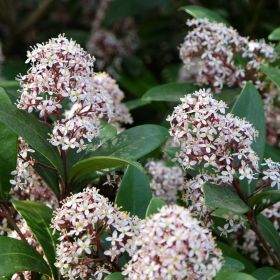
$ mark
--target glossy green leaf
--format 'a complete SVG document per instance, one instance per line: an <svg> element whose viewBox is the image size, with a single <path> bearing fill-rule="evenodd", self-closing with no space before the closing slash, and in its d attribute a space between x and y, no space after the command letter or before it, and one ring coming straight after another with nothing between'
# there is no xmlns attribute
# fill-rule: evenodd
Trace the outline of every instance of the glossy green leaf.
<svg viewBox="0 0 280 280"><path fill-rule="evenodd" d="M280 191L278 190L271 190L267 191L264 191L260 193L258 193L251 197L249 201L251 206L255 209L255 213L259 213L266 208L280 201Z"/></svg>
<svg viewBox="0 0 280 280"><path fill-rule="evenodd" d="M47 264L42 257L34 248L23 241L8 237L4 236L0 236L0 276L9 276L17 272L27 271L31 271L38 272L51 276L51 272Z"/></svg>
<svg viewBox="0 0 280 280"><path fill-rule="evenodd" d="M4 125L5 124L0 123L0 200L6 200L9 194L10 188L11 188L10 179L12 179L11 172L16 169L17 155L17 140L18 136L11 130ZM9 98L6 94L4 90L0 88L0 104L11 106L11 102Z"/></svg>
<svg viewBox="0 0 280 280"><path fill-rule="evenodd" d="M71 182L79 180L85 176L90 174L96 171L101 170L113 168L122 167L128 165L132 165L141 170L142 170L142 168L140 164L136 162L129 160L121 158L108 156L95 156L97 157L93 157L82 160L78 162L71 168L70 172L69 179Z"/></svg>
<svg viewBox="0 0 280 280"><path fill-rule="evenodd" d="M163 200L159 198L154 197L151 199L146 212L146 217L147 217L159 212L160 209L165 205L167 204L163 201Z"/></svg>
<svg viewBox="0 0 280 280"><path fill-rule="evenodd" d="M225 256L224 259L224 263L221 269L221 272L238 272L244 270L245 268L244 264L238 260L235 259L230 257Z"/></svg>
<svg viewBox="0 0 280 280"><path fill-rule="evenodd" d="M257 90L251 83L247 82L240 95L236 101L232 109L231 113L242 118L244 118L252 124L259 133L259 135L255 141L252 146L260 158L261 159L263 158L265 143L265 119L263 106L263 102L261 97Z"/></svg>
<svg viewBox="0 0 280 280"><path fill-rule="evenodd" d="M262 235L274 250L278 257L279 259L280 257L280 235L279 231L276 230L272 222L262 215L261 214L257 216L257 219L258 227Z"/></svg>
<svg viewBox="0 0 280 280"><path fill-rule="evenodd" d="M224 257L227 256L235 259L241 262L245 267L244 272L248 273L252 273L256 268L252 262L247 258L242 255L238 252L237 252L235 248L219 241L217 242L218 246L222 251Z"/></svg>
<svg viewBox="0 0 280 280"><path fill-rule="evenodd" d="M111 274L107 276L106 276L104 280L123 280L125 279L123 275L122 276L121 272L115 272Z"/></svg>
<svg viewBox="0 0 280 280"><path fill-rule="evenodd" d="M137 160L144 156L148 154L160 146L165 143L169 136L168 129L158 125L141 125L126 130L105 142L101 147L96 150L91 150L90 146L85 152L85 158L92 156L103 156L118 157L124 159Z"/></svg>
<svg viewBox="0 0 280 280"><path fill-rule="evenodd" d="M192 5L187 5L189 6L184 6L179 9L180 10L184 11L190 15L195 18L206 18L211 21L224 23L227 24L227 22L224 18L214 11L200 6Z"/></svg>
<svg viewBox="0 0 280 280"><path fill-rule="evenodd" d="M12 201L15 208L26 222L28 226L31 230L35 236L44 252L54 277L56 279L58 275L57 269L54 265L55 257L56 237L52 234L53 230L50 227L52 216L53 211L43 203L31 201Z"/></svg>
<svg viewBox="0 0 280 280"><path fill-rule="evenodd" d="M258 280L280 280L280 271L277 270L271 267L262 267L260 268L259 268L251 274Z"/></svg>
<svg viewBox="0 0 280 280"><path fill-rule="evenodd" d="M198 89L198 87L193 84L189 83L171 83L167 84L161 85L151 88L142 96L142 100L147 101L157 101L176 102L180 102L180 98L181 98L188 94L192 93Z"/></svg>
<svg viewBox="0 0 280 280"><path fill-rule="evenodd" d="M122 210L127 211L132 214L136 215L140 218L145 218L146 210L148 206L151 199L152 195L150 188L149 179L147 175L143 172L133 166L129 166L126 171L124 175L118 191L116 197L115 202L118 206L122 207Z"/></svg>
<svg viewBox="0 0 280 280"><path fill-rule="evenodd" d="M215 185L209 184L205 184L203 188L205 197L205 202L206 206L212 209L219 208L224 208L230 210L235 213L239 214L243 214L247 212L248 212L249 209L247 205L240 199L238 195L229 188L226 188L222 186Z"/></svg>
<svg viewBox="0 0 280 280"><path fill-rule="evenodd" d="M31 146L41 154L62 174L63 174L62 169L63 171L62 163L57 149L48 142L49 135L47 134L50 132L48 128L42 124L32 115L22 110L17 109L16 107L11 104L0 103L0 122L13 131L18 135L23 137Z"/></svg>
<svg viewBox="0 0 280 280"><path fill-rule="evenodd" d="M248 274L240 272L219 272L215 278L215 280L256 280L256 278Z"/></svg>
<svg viewBox="0 0 280 280"><path fill-rule="evenodd" d="M279 41L280 39L280 27L279 27L275 29L269 34L268 39L271 40Z"/></svg>
<svg viewBox="0 0 280 280"><path fill-rule="evenodd" d="M266 65L262 65L261 67L261 71L278 87L280 87L280 70L279 68L271 67L270 67Z"/></svg>

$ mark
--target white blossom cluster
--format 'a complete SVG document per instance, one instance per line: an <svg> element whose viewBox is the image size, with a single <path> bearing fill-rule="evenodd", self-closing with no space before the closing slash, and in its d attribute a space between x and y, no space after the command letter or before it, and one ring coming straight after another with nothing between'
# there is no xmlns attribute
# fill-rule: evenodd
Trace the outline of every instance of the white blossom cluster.
<svg viewBox="0 0 280 280"><path fill-rule="evenodd" d="M246 178L250 181L254 178L254 174L258 169L258 157L251 147L251 145L257 136L259 134L250 123L231 114L225 114L227 106L224 102L215 100L209 90L202 89L181 99L182 103L175 108L171 116L168 117L171 126L170 133L180 144L180 151L177 155L178 162L186 169L198 168L207 169L208 178L217 183L228 184L232 183L234 176L237 175L241 181Z"/></svg>
<svg viewBox="0 0 280 280"><path fill-rule="evenodd" d="M146 165L147 171L151 175L151 179L150 186L154 196L159 197L167 203L176 203L179 197L178 192L184 190L184 174L181 168L176 166L169 167L165 165L165 161L154 161L150 160Z"/></svg>
<svg viewBox="0 0 280 280"><path fill-rule="evenodd" d="M110 203L108 199L99 194L97 188L89 187L82 192L68 197L60 208L56 210L53 220L53 228L60 233L59 243L56 250L57 259L56 265L59 269L61 274L68 279L89 279L89 277L101 277L99 279L103 279L104 273L108 274L113 271L120 270L119 263L120 257L126 252L130 255L134 252L135 246L131 241L131 237L139 234L141 223L137 217L131 217L126 213L121 211Z"/></svg>
<svg viewBox="0 0 280 280"><path fill-rule="evenodd" d="M261 90L265 87L263 76L259 71L259 66L266 61L271 62L275 60L277 56L273 46L268 44L263 41L254 41L244 37L240 36L236 30L221 23L211 22L205 18L203 19L196 19L188 20L187 24L191 29L185 38L183 43L180 48L180 56L184 63L186 72L191 71L193 77L198 84L203 85L210 85L217 93L225 86L242 86L245 81L251 81ZM242 62L237 62L240 57ZM194 73L194 68L197 73Z"/></svg>
<svg viewBox="0 0 280 280"><path fill-rule="evenodd" d="M266 185L272 187L278 187L276 188L280 189L280 163L272 161L271 159L265 159L263 165L262 163L263 168L262 173L262 181L264 181Z"/></svg>
<svg viewBox="0 0 280 280"><path fill-rule="evenodd" d="M192 218L188 210L182 207L173 205L175 206L164 206L157 214L146 220L140 234L134 241L139 248L132 258L127 264L123 273L131 280L136 280L141 279L145 280L152 279L193 279L202 280L213 279L222 266L222 256L221 252L216 246L211 233L208 229L201 227L199 223L196 219Z"/></svg>
<svg viewBox="0 0 280 280"><path fill-rule="evenodd" d="M21 88L20 92L21 96L17 103L18 108L26 110L30 113L35 110L46 124L50 116L55 117L54 127L49 139L52 144L60 147L65 150L77 148L79 152L86 147L86 143L90 141L99 134L100 122L101 118L110 122L116 112L117 115L114 120L130 122L131 120L127 109L121 102L123 96L116 102L115 93L108 92L111 90L115 91L117 87L113 79L110 80L111 86L105 87L103 82L101 85L99 81L104 79L105 86L109 79L105 74L98 79L99 74L94 74L93 67L95 59L74 42L61 35L57 38L52 38L46 43L42 44L38 44L27 54L28 58L26 62L32 64L26 75L19 77ZM70 111L65 114L62 104L70 104ZM121 116L123 112L126 116Z"/></svg>
<svg viewBox="0 0 280 280"><path fill-rule="evenodd" d="M139 38L135 27L135 23L132 18L127 18L119 22L115 23L110 30L104 29L105 28L92 29L91 35L87 44L87 50L97 58L97 66L99 69L103 69L111 63L113 63L116 67L120 67L124 57L126 57L134 53L138 47L139 43Z"/></svg>
<svg viewBox="0 0 280 280"><path fill-rule="evenodd" d="M35 172L34 165L35 162L30 155L34 152L25 141L21 138L19 138L19 149L17 157L17 165L15 170L10 173L15 176L10 182L12 184L11 195L13 199L25 200L29 200L42 202L52 208L56 208L59 204L55 195L49 188L36 171Z"/></svg>

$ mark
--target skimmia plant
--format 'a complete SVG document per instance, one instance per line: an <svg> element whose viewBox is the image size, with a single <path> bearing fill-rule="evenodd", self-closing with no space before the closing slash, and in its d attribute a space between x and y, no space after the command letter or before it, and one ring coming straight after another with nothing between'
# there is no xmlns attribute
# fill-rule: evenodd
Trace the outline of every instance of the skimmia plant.
<svg viewBox="0 0 280 280"><path fill-rule="evenodd" d="M87 47L97 60L73 40L61 35L31 48L27 55L28 70L20 75L14 84L19 86L17 93L5 80L0 91L0 274L1 279L78 279L117 280L124 279L193 280L230 279L241 280L276 279L280 274L280 153L279 89L280 80L278 48L273 44L244 37L213 13L206 10L190 10L187 6L186 11L196 17L187 21L188 32L179 48L182 65L177 82L155 86L149 90L139 99L126 103L124 91L110 74L96 71L95 65L116 64L127 55L125 44L133 51L137 44L135 32L119 38L108 30L100 30L92 35ZM149 124L134 126L131 110L141 107L145 115L145 105L151 102L168 102L168 114L163 114L163 125ZM123 26L133 26L133 22L127 21ZM99 46L106 42L107 49ZM155 109L162 110L163 103Z"/></svg>

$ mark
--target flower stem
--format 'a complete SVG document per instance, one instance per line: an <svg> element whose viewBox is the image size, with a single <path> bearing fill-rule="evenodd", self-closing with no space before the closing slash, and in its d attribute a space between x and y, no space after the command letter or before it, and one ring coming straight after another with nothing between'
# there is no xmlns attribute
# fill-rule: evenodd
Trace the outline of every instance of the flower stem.
<svg viewBox="0 0 280 280"><path fill-rule="evenodd" d="M254 209L252 209L248 202L248 198L245 196L240 187L240 184L238 180L234 179L233 185L236 191L236 192L246 205L249 206L250 210L247 214L247 218L250 225L252 229L255 233L260 242L264 249L269 258L270 257L274 264L277 269L280 269L280 262L279 260L272 251L270 246L262 235L258 227L258 225L255 214Z"/></svg>

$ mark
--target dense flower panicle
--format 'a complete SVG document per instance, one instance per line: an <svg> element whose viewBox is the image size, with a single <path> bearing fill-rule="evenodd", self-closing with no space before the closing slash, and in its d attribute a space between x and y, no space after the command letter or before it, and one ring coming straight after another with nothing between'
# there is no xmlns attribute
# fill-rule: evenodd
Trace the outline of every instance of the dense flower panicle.
<svg viewBox="0 0 280 280"><path fill-rule="evenodd" d="M276 188L280 189L280 163L272 161L271 159L265 159L263 165L262 163L263 168L262 173L262 178L261 178L265 183L265 185L272 187L278 187Z"/></svg>
<svg viewBox="0 0 280 280"><path fill-rule="evenodd" d="M250 123L231 114L225 114L227 106L223 101L218 101L213 98L211 92L203 89L193 93L192 95L187 95L181 99L182 103L174 109L173 114L167 118L171 126L170 133L180 145L180 151L177 155L178 162L186 169L190 169L196 166L208 169L208 178L217 183L229 184L233 181L234 175L238 175L240 180L247 178L250 182L254 177L254 173L258 168L258 158L255 152L252 150L251 145L257 136L259 134Z"/></svg>
<svg viewBox="0 0 280 280"><path fill-rule="evenodd" d="M21 97L18 103L18 108L25 109L29 112L39 111L41 117L48 115L55 111L60 109L62 100L67 97L73 102L79 101L84 99L88 93L87 83L89 78L93 73L93 67L95 59L88 54L77 44L73 41L66 38L61 35L57 38L53 38L44 44L37 44L32 50L27 53L27 63L31 63L31 67L28 71L27 75L21 76L19 79L21 86Z"/></svg>
<svg viewBox="0 0 280 280"><path fill-rule="evenodd" d="M107 95L112 99L112 103L110 107L112 111L112 115L111 120L112 123L116 123L131 124L132 122L132 118L127 107L126 106L122 101L124 98L124 94L122 90L121 90L114 79L108 74L104 72L100 73L97 73L93 78L93 84L96 91L99 91Z"/></svg>
<svg viewBox="0 0 280 280"><path fill-rule="evenodd" d="M141 223L137 217L131 217L126 213L121 211L110 203L108 199L99 194L97 189L89 187L82 192L68 197L63 203L62 207L57 210L53 219L53 228L60 233L59 243L56 250L57 256L56 266L59 268L61 274L68 279L87 279L94 274L98 275L111 272L114 267L118 266L119 258L126 252L131 255L135 249L135 245L129 241L133 235L138 235ZM110 245L104 248L104 242L102 238L106 240Z"/></svg>
<svg viewBox="0 0 280 280"><path fill-rule="evenodd" d="M100 120L112 121L117 123L131 123L132 121L128 110L122 102L124 95L115 82L110 76L104 73L98 74L94 74L93 67L95 59L88 54L75 42L61 35L57 38L50 39L46 44L37 44L28 54L27 62L32 64L26 75L19 77L21 88L20 92L21 96L17 103L18 108L26 110L30 113L33 111L39 112L39 117L47 121L50 115L55 117L54 127L49 140L54 146L59 146L62 150L75 149L79 151L83 150L88 142L99 135L100 129ZM64 112L62 104L66 99L71 108L68 112Z"/></svg>
<svg viewBox="0 0 280 280"><path fill-rule="evenodd" d="M133 280L144 279L142 280L155 279L193 279L202 280L213 279L222 266L222 256L221 252L216 246L211 233L208 229L201 227L199 223L196 219L192 218L188 210L182 207L173 205L175 206L166 206L161 209L159 213L146 220L139 236L134 241L139 248L125 267L123 274L127 275L128 279Z"/></svg>
<svg viewBox="0 0 280 280"><path fill-rule="evenodd" d="M225 85L230 86L242 86L245 81L251 80L261 91L264 87L263 75L258 71L260 65L267 61L273 62L277 56L272 45L266 44L263 40L259 41L253 41L239 35L236 30L221 23L211 22L205 19L196 19L188 20L187 24L191 29L185 38L183 43L180 48L180 56L184 63L187 72L191 71L192 76L199 85L208 85L215 89L218 93ZM242 57L244 63L237 63L237 57ZM196 73L192 72L196 68Z"/></svg>
<svg viewBox="0 0 280 280"><path fill-rule="evenodd" d="M179 197L178 193L184 189L184 175L183 170L179 167L175 166L169 167L165 165L164 161L149 161L146 166L148 173L152 176L150 184L152 192L153 192L154 196L158 197L162 199L168 203L176 203Z"/></svg>

